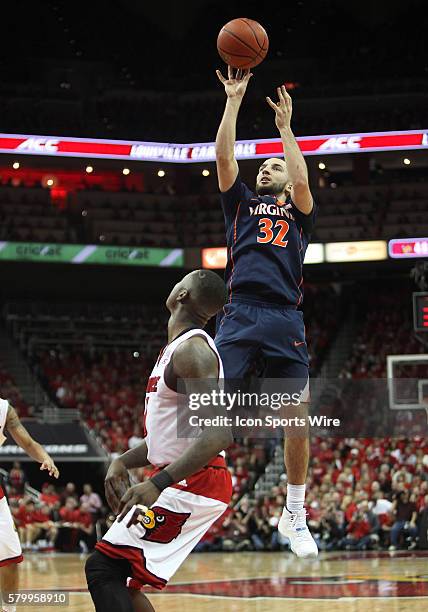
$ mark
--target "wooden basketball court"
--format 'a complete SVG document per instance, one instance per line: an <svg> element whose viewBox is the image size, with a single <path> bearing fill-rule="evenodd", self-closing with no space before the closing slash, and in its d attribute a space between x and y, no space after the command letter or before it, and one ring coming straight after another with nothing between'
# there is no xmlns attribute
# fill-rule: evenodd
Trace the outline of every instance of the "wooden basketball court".
<svg viewBox="0 0 428 612"><path fill-rule="evenodd" d="M308 561L298 560L290 553L193 554L186 561L164 592L148 593L157 612L181 612L188 610L210 612L276 612L282 610L303 612L316 609L321 612L349 611L356 612L383 612L421 612L428 609L428 550L412 553L345 553L337 552L321 554L317 560ZM59 609L75 612L93 612L92 602L87 592L83 568L86 556L58 554L37 554L28 554L21 566L21 589L55 589L67 591L70 595L70 605Z"/></svg>

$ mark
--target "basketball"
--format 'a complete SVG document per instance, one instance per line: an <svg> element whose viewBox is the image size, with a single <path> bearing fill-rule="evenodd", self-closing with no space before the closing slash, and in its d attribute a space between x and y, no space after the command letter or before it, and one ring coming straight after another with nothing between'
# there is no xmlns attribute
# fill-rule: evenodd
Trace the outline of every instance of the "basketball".
<svg viewBox="0 0 428 612"><path fill-rule="evenodd" d="M269 40L265 29L256 21L246 18L238 18L228 22L220 31L217 40L217 48L221 57L226 64L238 69L248 69L256 66L262 62L266 56L269 45Z"/></svg>

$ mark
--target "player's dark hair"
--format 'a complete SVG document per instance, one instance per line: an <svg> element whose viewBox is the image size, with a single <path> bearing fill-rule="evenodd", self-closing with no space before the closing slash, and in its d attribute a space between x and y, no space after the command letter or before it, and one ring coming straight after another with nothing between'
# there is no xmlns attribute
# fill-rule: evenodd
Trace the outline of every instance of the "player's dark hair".
<svg viewBox="0 0 428 612"><path fill-rule="evenodd" d="M226 286L222 278L216 273L210 270L198 270L193 279L195 291L195 299L206 307L214 314L223 307L227 299L227 291Z"/></svg>

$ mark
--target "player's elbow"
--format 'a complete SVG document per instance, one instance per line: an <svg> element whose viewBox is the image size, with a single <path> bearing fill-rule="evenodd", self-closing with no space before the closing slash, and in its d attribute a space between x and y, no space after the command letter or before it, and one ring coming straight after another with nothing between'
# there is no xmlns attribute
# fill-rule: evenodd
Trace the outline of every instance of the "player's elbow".
<svg viewBox="0 0 428 612"><path fill-rule="evenodd" d="M233 436L231 428L227 427L218 431L217 445L218 449L217 452L222 452L220 451L225 450L231 446L233 442Z"/></svg>

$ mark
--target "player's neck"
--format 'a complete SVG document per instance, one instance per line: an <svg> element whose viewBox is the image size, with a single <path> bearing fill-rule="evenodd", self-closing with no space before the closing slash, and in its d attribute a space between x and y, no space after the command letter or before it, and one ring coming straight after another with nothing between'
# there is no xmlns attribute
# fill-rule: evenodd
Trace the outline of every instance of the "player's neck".
<svg viewBox="0 0 428 612"><path fill-rule="evenodd" d="M203 328L207 322L198 316L192 317L187 313L177 312L172 314L168 322L168 343L172 342L175 338L186 330L194 328Z"/></svg>

